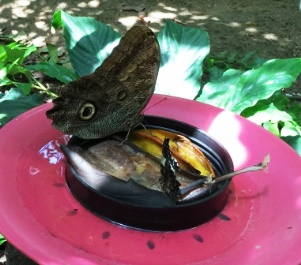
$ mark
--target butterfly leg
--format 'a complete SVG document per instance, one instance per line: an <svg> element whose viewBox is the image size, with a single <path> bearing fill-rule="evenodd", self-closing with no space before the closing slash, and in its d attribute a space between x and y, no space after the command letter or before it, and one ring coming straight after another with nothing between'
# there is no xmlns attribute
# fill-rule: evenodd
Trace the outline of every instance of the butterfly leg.
<svg viewBox="0 0 301 265"><path fill-rule="evenodd" d="M153 135L152 131L149 129L141 122L140 124L143 128L143 129L149 133L151 135Z"/></svg>

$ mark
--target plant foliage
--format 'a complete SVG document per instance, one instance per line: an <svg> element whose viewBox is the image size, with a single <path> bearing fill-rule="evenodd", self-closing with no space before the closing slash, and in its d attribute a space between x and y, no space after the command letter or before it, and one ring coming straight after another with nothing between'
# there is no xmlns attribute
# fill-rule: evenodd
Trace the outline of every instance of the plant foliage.
<svg viewBox="0 0 301 265"><path fill-rule="evenodd" d="M66 46L71 63L76 72L80 76L84 76L93 72L111 52L112 50L119 42L121 35L115 31L109 26L97 21L90 17L74 17L60 10L54 13L52 22L52 26L55 30L62 28Z"/></svg>
<svg viewBox="0 0 301 265"><path fill-rule="evenodd" d="M200 78L202 74L202 62L209 52L209 38L207 33L203 30L195 28L186 28L168 19L165 25L158 34L158 41L160 46L161 58L161 65L159 74L157 80L156 93L166 94L193 99L200 89ZM52 24L53 29L63 28L63 34L71 62L73 67L80 76L86 75L92 73L111 52L114 47L119 43L120 38L120 34L116 32L109 26L95 20L89 17L74 17L60 10L54 13Z"/></svg>
<svg viewBox="0 0 301 265"><path fill-rule="evenodd" d="M161 54L161 63L155 92L170 95L197 100L235 112L262 126L278 136L285 137L286 141L299 150L301 133L301 107L299 103L290 101L282 91L291 86L301 71L301 58L281 59L266 60L256 56L255 50L241 57L236 53L224 52L215 57L208 56L210 47L208 33L201 29L182 26L168 19L158 34L158 38ZM0 87L5 88L0 95L0 121L2 125L14 116L42 102L41 96L31 89L36 86L43 90L43 85L37 82L32 75L32 71L39 71L64 83L69 82L77 78L91 73L97 68L119 42L121 35L112 28L90 17L76 17L59 10L53 14L52 27L57 30L61 28L70 60L74 71L57 64L58 54L55 46L48 44L49 59L30 65L25 64L26 58L31 54L37 52L36 47L13 41L6 45L0 45Z"/></svg>
<svg viewBox="0 0 301 265"><path fill-rule="evenodd" d="M78 77L74 70L69 69L62 65L57 64L57 49L51 45L48 45L49 51L49 61L36 52L39 50L33 45L28 45L13 38L6 38L4 42L0 42L0 127L2 126L13 118L26 111L43 103L43 98L41 91L49 96L55 96L33 76L33 72L37 71L56 79L63 83L70 82ZM33 53L36 53L39 58L43 60L33 64L28 60Z"/></svg>
<svg viewBox="0 0 301 265"><path fill-rule="evenodd" d="M283 137L301 137L301 130L300 105L296 103L291 104L290 100L281 92L285 88L290 87L301 71L301 58L281 59L266 60L257 56L254 50L241 58L236 54L230 54L225 52L214 58L207 56L209 52L209 38L207 32L201 29L185 27L168 20L157 35L161 52L161 63L155 92L170 95L197 100L238 113L269 130L276 135ZM64 36L72 65L79 75L85 75L94 71L108 55L120 39L120 35L110 27L87 17L74 17L62 11L58 11L54 14L52 25L55 29L62 27ZM207 78L201 87L203 68Z"/></svg>
<svg viewBox="0 0 301 265"><path fill-rule="evenodd" d="M0 234L0 246L5 243L6 243L6 239Z"/></svg>
<svg viewBox="0 0 301 265"><path fill-rule="evenodd" d="M210 48L208 33L201 29L181 26L168 19L158 35L161 53L161 63L155 92L170 95L201 101L219 107L228 109L241 115L262 126L274 134L281 137L301 155L301 104L297 102L292 102L280 91L291 86L301 71L301 58L265 60L256 56L256 52L253 51L240 58L237 53L231 54L224 52L215 57L208 56ZM63 83L69 82L94 71L111 52L120 40L120 34L110 27L90 17L74 17L60 10L54 13L52 23L54 29L62 28L68 54L74 70L58 64L58 49L53 45L47 44L49 58L33 64L25 63L32 54L37 52L37 47L25 44L14 38L5 39L4 43L0 37L0 127L21 113L43 103L41 92L54 96L51 92L35 79L32 73L38 71ZM0 246L7 241L0 233ZM201 81L204 70L205 76L202 83Z"/></svg>
<svg viewBox="0 0 301 265"><path fill-rule="evenodd" d="M200 79L203 73L202 66L204 59L208 54L210 49L208 33L202 29L186 27L180 25L169 20L167 20L164 26L160 31L158 35L158 40L161 52L161 60L160 69L157 81L155 93L177 96L190 99L194 99L200 89Z"/></svg>

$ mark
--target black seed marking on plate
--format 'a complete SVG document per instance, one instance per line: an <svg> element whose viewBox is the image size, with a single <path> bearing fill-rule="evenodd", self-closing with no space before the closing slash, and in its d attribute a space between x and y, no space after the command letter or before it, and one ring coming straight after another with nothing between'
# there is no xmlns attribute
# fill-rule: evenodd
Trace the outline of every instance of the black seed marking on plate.
<svg viewBox="0 0 301 265"><path fill-rule="evenodd" d="M205 242L204 241L202 237L198 234L193 234L193 238L197 241L201 243Z"/></svg>
<svg viewBox="0 0 301 265"><path fill-rule="evenodd" d="M220 213L218 215L219 218L226 221L230 221L231 219L231 218L224 214Z"/></svg>
<svg viewBox="0 0 301 265"><path fill-rule="evenodd" d="M149 249L153 250L155 247L155 246L154 242L153 242L149 240L148 242L147 240L147 245Z"/></svg>
<svg viewBox="0 0 301 265"><path fill-rule="evenodd" d="M70 211L66 214L69 216L73 216L77 214L78 213L78 209L74 209Z"/></svg>
<svg viewBox="0 0 301 265"><path fill-rule="evenodd" d="M229 189L228 192L230 194L232 194L232 190Z"/></svg>
<svg viewBox="0 0 301 265"><path fill-rule="evenodd" d="M102 239L108 239L110 236L110 232L108 231L104 231L102 234Z"/></svg>

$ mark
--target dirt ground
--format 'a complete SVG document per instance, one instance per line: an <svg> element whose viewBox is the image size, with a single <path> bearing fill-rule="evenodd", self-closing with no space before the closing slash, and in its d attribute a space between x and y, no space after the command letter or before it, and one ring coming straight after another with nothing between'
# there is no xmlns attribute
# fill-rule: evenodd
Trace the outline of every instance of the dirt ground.
<svg viewBox="0 0 301 265"><path fill-rule="evenodd" d="M139 15L143 15L146 21L150 21L150 27L156 31L160 29L166 18L176 19L188 26L201 27L209 32L212 55L217 55L223 51L238 52L243 55L250 51L257 50L259 56L266 58L278 58L301 57L301 13L299 0L255 0L251 1L233 0L189 0L183 1L163 0L159 1L149 0L140 1L136 0L127 1L105 0L80 1L76 0L61 1L55 0L51 1L39 0L0 0L0 34L9 34L25 33L29 40L38 46L43 46L47 41L59 45L64 45L60 34L51 35L50 25L53 12L58 9L62 9L71 14L79 16L90 16L114 27L119 32L123 33L135 23ZM10 247L6 251L6 256L2 256L3 252L0 248L0 264L34 264Z"/></svg>
<svg viewBox="0 0 301 265"><path fill-rule="evenodd" d="M299 0L268 0L264 1L258 0L251 1L231 0L191 0L181 1L165 0L159 1L147 0L141 1L137 0L125 1L109 0L76 1L14 0L0 0L0 29L4 34L25 32L32 41L38 46L45 44L45 40L54 42L58 41L57 36L51 36L50 27L51 18L54 11L58 9L63 9L71 14L79 16L91 16L98 20L111 25L117 30L123 33L136 22L139 13L145 15L145 20L151 22L150 26L157 31L167 18L174 18L190 26L201 27L209 32L211 43L211 54L216 55L223 51L236 51L244 54L249 51L258 50L260 56L267 58L284 58L300 56L301 52L300 32L301 12L299 8Z"/></svg>

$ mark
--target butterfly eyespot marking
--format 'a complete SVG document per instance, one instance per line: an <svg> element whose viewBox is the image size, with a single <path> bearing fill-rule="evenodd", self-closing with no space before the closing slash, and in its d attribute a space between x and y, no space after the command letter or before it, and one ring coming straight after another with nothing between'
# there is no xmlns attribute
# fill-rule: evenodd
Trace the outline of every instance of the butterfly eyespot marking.
<svg viewBox="0 0 301 265"><path fill-rule="evenodd" d="M127 92L124 90L122 90L118 92L117 96L117 100L122 101L126 99L127 97Z"/></svg>
<svg viewBox="0 0 301 265"><path fill-rule="evenodd" d="M78 113L78 118L81 120L86 121L91 119L95 116L96 110L96 109L93 103L88 102L83 104L82 105Z"/></svg>

